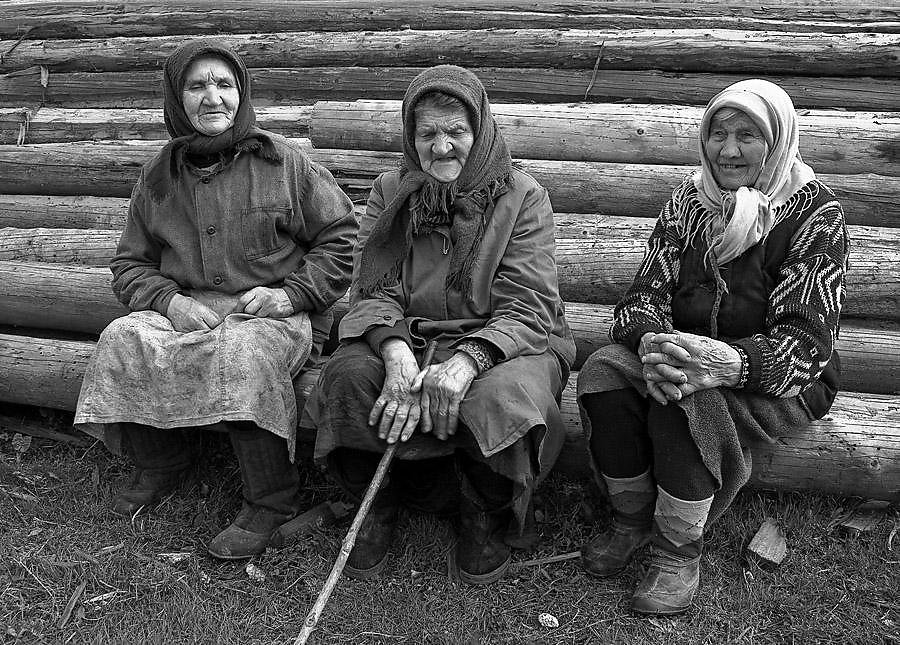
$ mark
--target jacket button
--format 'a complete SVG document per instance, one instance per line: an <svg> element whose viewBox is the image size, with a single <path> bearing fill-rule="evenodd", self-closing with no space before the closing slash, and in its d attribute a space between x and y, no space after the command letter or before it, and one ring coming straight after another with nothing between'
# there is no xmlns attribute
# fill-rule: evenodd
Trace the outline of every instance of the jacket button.
<svg viewBox="0 0 900 645"><path fill-rule="evenodd" d="M201 180L202 183L207 184L210 182L210 178L208 177L202 177Z"/></svg>
<svg viewBox="0 0 900 645"><path fill-rule="evenodd" d="M216 230L214 226L209 226L206 230L206 232L210 235L211 235L215 234Z"/></svg>
<svg viewBox="0 0 900 645"><path fill-rule="evenodd" d="M383 318L384 320L389 321L393 318L392 317L388 315L383 316Z"/></svg>
<svg viewBox="0 0 900 645"><path fill-rule="evenodd" d="M214 284L219 285L223 282L223 280L220 276L216 276L213 281Z"/></svg>

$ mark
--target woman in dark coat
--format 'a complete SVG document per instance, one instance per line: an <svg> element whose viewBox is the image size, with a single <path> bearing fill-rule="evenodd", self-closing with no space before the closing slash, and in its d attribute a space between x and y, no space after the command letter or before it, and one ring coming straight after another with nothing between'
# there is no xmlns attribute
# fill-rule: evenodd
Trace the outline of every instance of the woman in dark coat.
<svg viewBox="0 0 900 645"><path fill-rule="evenodd" d="M132 194L127 222L111 264L113 292L133 313L112 322L103 332L84 378L75 421L98 433L114 451L124 447L137 465L132 482L116 496L113 510L128 517L174 490L190 467L200 436L186 429L215 426L228 432L240 464L244 502L240 514L208 546L212 556L241 559L264 550L274 529L297 513L298 472L292 462L297 416L292 380L310 359L317 357L332 325L329 309L349 285L356 228L351 204L326 169L310 161L294 142L257 127L250 97L250 77L241 59L229 48L206 40L187 43L170 55L165 64L165 121L172 140L144 168Z"/></svg>
<svg viewBox="0 0 900 645"><path fill-rule="evenodd" d="M840 364L834 347L843 300L848 241L841 205L799 156L797 116L789 96L779 87L761 79L736 82L711 100L703 116L700 132L701 169L677 187L659 217L635 281L615 309L610 345L591 355L579 375L578 398L595 471L608 492L613 511L612 525L581 549L586 571L601 578L621 572L639 548L651 542L649 568L631 600L634 611L644 614L675 614L687 609L699 584L699 564L704 531L728 506L751 472L749 445L799 428L827 413L837 391Z"/></svg>
<svg viewBox="0 0 900 645"><path fill-rule="evenodd" d="M365 490L388 443L402 442L388 483L381 490L351 554L346 572L359 578L375 575L384 567L401 500L425 509L452 512L460 490L460 535L455 554L460 578L473 584L491 583L504 573L511 555L504 538L511 519L520 528L533 490L555 461L565 436L557 402L574 356L574 344L564 318L554 255L554 219L547 192L528 175L513 168L481 82L471 72L455 66L437 66L414 78L403 101L403 167L377 178L362 221L355 258L350 311L340 323L341 348L331 357L307 406L308 422L318 429L316 453L342 485L357 497ZM418 363L429 340L437 343L435 363L422 371Z"/></svg>

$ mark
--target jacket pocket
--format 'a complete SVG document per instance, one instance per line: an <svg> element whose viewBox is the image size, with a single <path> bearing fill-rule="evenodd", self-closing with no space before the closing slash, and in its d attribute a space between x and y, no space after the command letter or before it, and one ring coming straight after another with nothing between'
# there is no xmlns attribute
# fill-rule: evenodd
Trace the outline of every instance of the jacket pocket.
<svg viewBox="0 0 900 645"><path fill-rule="evenodd" d="M292 214L292 208L285 206L265 206L245 209L241 214L242 239L246 259L250 261L259 259L277 252L290 242L290 238L287 232L287 224Z"/></svg>

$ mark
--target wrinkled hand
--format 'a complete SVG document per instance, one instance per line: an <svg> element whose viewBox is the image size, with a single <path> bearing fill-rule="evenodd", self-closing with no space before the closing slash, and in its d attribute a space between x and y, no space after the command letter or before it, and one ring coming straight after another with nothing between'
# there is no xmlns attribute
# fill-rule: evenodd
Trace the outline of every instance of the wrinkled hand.
<svg viewBox="0 0 900 645"><path fill-rule="evenodd" d="M208 330L214 328L220 324L222 319L211 309L193 298L176 293L171 300L166 311L166 316L170 321L177 332L188 332L200 330Z"/></svg>
<svg viewBox="0 0 900 645"><path fill-rule="evenodd" d="M642 357L645 380L650 373L654 377L658 375L670 383L676 385L680 395L676 400L701 390L724 386L735 386L739 379L741 368L741 358L737 351L727 343L704 336L676 331L672 333L656 334L650 341L657 351L651 351Z"/></svg>
<svg viewBox="0 0 900 645"><path fill-rule="evenodd" d="M411 437L419 422L421 414L419 393L412 391L413 382L419 377L420 371L413 352L404 341L397 339L389 339L382 343L381 352L385 365L386 375L381 393L374 403L369 415L368 424L373 427L377 424L378 436L390 444L394 443L398 440L405 442Z"/></svg>
<svg viewBox="0 0 900 645"><path fill-rule="evenodd" d="M280 288L271 288L260 286L249 290L240 297L235 307L234 313L245 313L259 317L278 318L288 317L294 313L293 306L285 290Z"/></svg>
<svg viewBox="0 0 900 645"><path fill-rule="evenodd" d="M686 381L686 376L679 370L667 364L651 363L643 363L642 374L649 395L662 405L666 405L670 401L681 400L682 394L678 386ZM659 353L659 346L652 341L658 334L654 332L647 332L641 338L638 349L638 356L643 362L645 356Z"/></svg>
<svg viewBox="0 0 900 645"><path fill-rule="evenodd" d="M462 352L456 352L451 358L444 362L433 365L426 369L413 385L413 392L421 390L421 429L423 433L433 432L438 439L443 440L457 432L459 407L478 372L477 366L473 358Z"/></svg>

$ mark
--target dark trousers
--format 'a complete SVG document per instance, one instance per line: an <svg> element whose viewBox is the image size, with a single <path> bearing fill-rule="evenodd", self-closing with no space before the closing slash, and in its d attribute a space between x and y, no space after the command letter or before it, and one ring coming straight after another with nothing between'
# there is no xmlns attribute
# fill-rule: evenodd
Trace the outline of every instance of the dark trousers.
<svg viewBox="0 0 900 645"><path fill-rule="evenodd" d="M637 476L651 468L657 484L673 496L687 500L701 500L712 496L716 488L716 481L704 464L699 450L691 435L686 416L678 406L672 403L663 406L650 397L643 397L633 388L584 395L581 400L591 422L590 450L601 472L609 477L622 478Z"/></svg>

